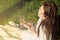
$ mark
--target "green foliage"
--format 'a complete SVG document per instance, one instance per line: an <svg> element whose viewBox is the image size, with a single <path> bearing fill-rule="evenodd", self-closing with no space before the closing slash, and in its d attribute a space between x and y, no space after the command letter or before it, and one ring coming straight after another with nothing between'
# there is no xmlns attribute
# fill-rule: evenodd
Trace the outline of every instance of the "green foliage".
<svg viewBox="0 0 60 40"><path fill-rule="evenodd" d="M22 9L19 9L15 12L16 16L20 17L24 16L27 22L28 21L33 21L33 23L37 23L36 22L38 18L37 15L38 13L38 9L42 3L42 1L37 1L37 4L36 1L32 1L30 2L26 2L24 6L23 5ZM39 5L39 3L40 3L40 4ZM16 15L16 13L17 13L17 14ZM14 16L15 16L15 15L14 14Z"/></svg>
<svg viewBox="0 0 60 40"><path fill-rule="evenodd" d="M51 1L49 0L0 0L0 24L4 24L8 22L9 21L14 21L18 23L19 23L19 18L23 16L25 17L26 21L33 21L31 22L36 23L38 18L38 15L37 17L39 7L41 6L43 2L47 1ZM57 4L58 8L58 15L60 15L60 1L58 0L52 0Z"/></svg>

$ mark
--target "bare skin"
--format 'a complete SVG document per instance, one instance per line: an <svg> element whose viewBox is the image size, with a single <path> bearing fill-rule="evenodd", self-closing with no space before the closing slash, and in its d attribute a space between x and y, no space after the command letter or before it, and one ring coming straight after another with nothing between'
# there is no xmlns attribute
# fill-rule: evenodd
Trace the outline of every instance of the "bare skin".
<svg viewBox="0 0 60 40"><path fill-rule="evenodd" d="M35 33L36 35L36 32L34 30L33 24L34 23L30 22L27 23L24 18L20 18L20 25L22 25L28 29L31 33ZM38 13L38 17L42 19L43 21L45 19L44 14L44 6L43 5L39 8ZM37 23L37 25L38 25L38 24Z"/></svg>
<svg viewBox="0 0 60 40"><path fill-rule="evenodd" d="M38 17L42 19L43 21L45 19L44 12L44 6L43 5L39 8L38 13Z"/></svg>
<svg viewBox="0 0 60 40"><path fill-rule="evenodd" d="M34 34L35 33L34 29L33 24L32 22L26 22L23 17L21 20L20 18L20 25L21 25L27 28L28 30L29 31Z"/></svg>

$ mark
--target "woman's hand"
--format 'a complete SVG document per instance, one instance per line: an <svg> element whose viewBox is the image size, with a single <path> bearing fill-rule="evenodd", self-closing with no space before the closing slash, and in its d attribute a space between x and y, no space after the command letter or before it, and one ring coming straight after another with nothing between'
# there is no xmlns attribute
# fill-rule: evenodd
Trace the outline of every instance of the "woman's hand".
<svg viewBox="0 0 60 40"><path fill-rule="evenodd" d="M21 17L20 21L20 25L24 26L25 28L29 28L28 29L31 33L35 33L34 26L33 28L33 24L30 20L30 22L26 22L23 17L22 19Z"/></svg>
<svg viewBox="0 0 60 40"><path fill-rule="evenodd" d="M34 31L33 23L32 22L28 22L27 24L29 28L28 29L31 33L35 34L35 29Z"/></svg>
<svg viewBox="0 0 60 40"><path fill-rule="evenodd" d="M27 23L24 18L20 18L20 25L25 26L23 27L29 28L31 26L29 22Z"/></svg>
<svg viewBox="0 0 60 40"><path fill-rule="evenodd" d="M20 25L22 25L26 24L25 19L23 18L18 19L20 20Z"/></svg>
<svg viewBox="0 0 60 40"><path fill-rule="evenodd" d="M29 28L33 27L33 23L32 22L28 22L27 25L28 27L29 25Z"/></svg>

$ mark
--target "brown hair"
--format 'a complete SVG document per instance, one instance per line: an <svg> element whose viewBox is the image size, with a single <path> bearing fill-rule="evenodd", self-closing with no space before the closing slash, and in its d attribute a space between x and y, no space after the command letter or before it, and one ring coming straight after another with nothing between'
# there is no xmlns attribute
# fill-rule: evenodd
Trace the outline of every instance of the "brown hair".
<svg viewBox="0 0 60 40"><path fill-rule="evenodd" d="M53 30L54 26L54 23L55 25L57 11L57 7L55 3L51 1L47 2L44 2L43 4L45 13L44 11L44 15L46 19L42 21L41 25L43 26L41 27L45 27L46 31L45 29L45 32L47 36L47 40L50 39L48 37L50 32L51 33L54 29Z"/></svg>
<svg viewBox="0 0 60 40"><path fill-rule="evenodd" d="M55 3L51 1L50 2L46 2L43 4L45 12L44 14L45 14L46 19L50 20L51 22L52 25L53 23L54 25L56 16L57 12L57 7Z"/></svg>

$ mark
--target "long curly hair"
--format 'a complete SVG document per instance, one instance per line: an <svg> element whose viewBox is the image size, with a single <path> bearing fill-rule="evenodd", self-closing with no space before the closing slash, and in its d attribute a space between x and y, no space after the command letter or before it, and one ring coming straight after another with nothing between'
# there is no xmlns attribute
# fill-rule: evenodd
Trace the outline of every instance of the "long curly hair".
<svg viewBox="0 0 60 40"><path fill-rule="evenodd" d="M44 15L46 19L41 22L42 28L45 27L46 30L45 31L47 38L47 40L50 39L48 37L50 33L52 33L54 30L56 18L57 11L57 7L55 3L51 1L47 2L44 2L43 4L45 13L44 11Z"/></svg>

